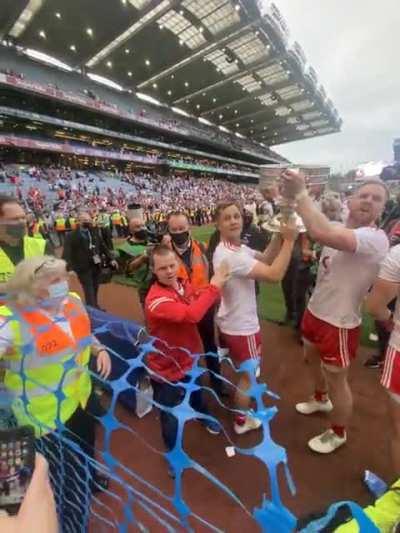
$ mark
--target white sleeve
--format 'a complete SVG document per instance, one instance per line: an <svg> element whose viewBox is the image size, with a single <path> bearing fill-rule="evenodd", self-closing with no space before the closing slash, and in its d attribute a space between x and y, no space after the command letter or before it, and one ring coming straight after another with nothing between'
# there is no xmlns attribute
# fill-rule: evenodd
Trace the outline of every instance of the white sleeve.
<svg viewBox="0 0 400 533"><path fill-rule="evenodd" d="M373 228L363 227L361 228L353 229L356 239L356 253L366 255L377 255L381 256L386 254L389 248L389 242L387 237L383 230L378 230Z"/></svg>
<svg viewBox="0 0 400 533"><path fill-rule="evenodd" d="M387 281L396 283L400 283L400 244L391 248L389 252L382 263L379 274L379 278Z"/></svg>
<svg viewBox="0 0 400 533"><path fill-rule="evenodd" d="M256 264L257 260L249 253L245 250L242 249L241 251L233 254L229 259L229 263L232 276L245 277L249 274Z"/></svg>
<svg viewBox="0 0 400 533"><path fill-rule="evenodd" d="M249 255L254 258L257 253L258 253L257 250L255 250L245 245L242 245L242 250L246 250L244 251Z"/></svg>

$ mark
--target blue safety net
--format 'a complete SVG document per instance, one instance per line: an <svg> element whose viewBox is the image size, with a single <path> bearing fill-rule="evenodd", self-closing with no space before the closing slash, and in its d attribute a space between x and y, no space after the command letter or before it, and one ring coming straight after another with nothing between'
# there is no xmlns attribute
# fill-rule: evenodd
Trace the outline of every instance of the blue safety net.
<svg viewBox="0 0 400 533"><path fill-rule="evenodd" d="M33 385L55 396L59 408L55 428L41 424L44 435L37 439L37 449L45 455L50 465L50 474L62 532L153 531L224 531L224 523L215 524L206 516L195 513L185 495L184 472L191 470L204 477L245 513L261 531L286 532L295 531L297 519L282 501L278 470L284 468L286 485L294 495L295 490L288 467L286 450L272 439L270 425L278 410L276 406L265 406L265 397L275 400L277 396L256 379L256 361L248 360L237 370L227 357L222 364L230 367L229 374L247 371L251 377L251 386L247 393L254 401L253 416L261 420L260 438L256 444L247 448L237 446L218 417L193 410L190 401L191 395L200 390L212 397L219 410L229 411L233 415L240 412L227 405L207 386L209 370L203 364L204 354L192 354L194 363L184 382L168 383L173 387L179 387L182 392L178 404L170 408L151 400L155 408L175 415L177 422L177 437L175 446L167 453L149 442L143 422L138 420L133 413L135 405L145 393L140 385L143 375L153 375L146 363L147 354L157 352L163 357L166 356L139 325L89 308L93 333L107 349L112 358L112 373L108 380L102 380L92 365L81 367L75 357L64 362L64 370L57 385L50 387L38 379ZM260 490L257 505L251 508L245 502L245 484L241 496L191 456L182 444L187 424L191 420L213 421L221 426L222 434L213 446L227 447L227 453L255 458L267 474L266 486ZM86 372L90 374L96 390L103 389L102 401L103 405L99 407L96 395L92 395L87 406L81 410L79 420L70 419L63 424L59 416L65 397L62 386L73 372ZM31 379L26 372L34 350L32 341L22 343L19 373L22 379L22 386L17 397L12 397L12 412L0 404L0 424L11 425L23 416L37 426L39 420L33 420L29 405L34 399L30 398ZM174 474L172 495L130 466L129 458L133 456L139 441L149 452L165 456L165 470L170 469ZM353 514L363 532L375 532L376 528L358 507L351 503ZM10 320L22 320L21 313L3 319L0 329L0 346L10 338ZM92 433L90 428L93 417L97 423L97 436L95 448L88 446ZM332 510L325 519L305 531L320 531L330 519ZM230 390L236 390L236 385L226 377L218 376ZM91 337L80 341L80 350L92 343ZM100 475L109 478L108 488L101 487ZM229 457L226 457L227 469L232 468ZM122 440L116 441L115 435L123 435ZM150 417L152 423L160 425L154 417ZM214 506L211 500L207 507Z"/></svg>

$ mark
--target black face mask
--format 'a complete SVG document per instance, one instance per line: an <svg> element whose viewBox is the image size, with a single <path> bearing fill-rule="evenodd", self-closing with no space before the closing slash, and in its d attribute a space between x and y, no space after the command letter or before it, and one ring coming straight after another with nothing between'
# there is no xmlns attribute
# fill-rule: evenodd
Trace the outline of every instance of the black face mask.
<svg viewBox="0 0 400 533"><path fill-rule="evenodd" d="M143 228L137 231L133 232L133 235L136 240L142 241L146 241L148 236L148 234L147 230Z"/></svg>
<svg viewBox="0 0 400 533"><path fill-rule="evenodd" d="M183 246L189 239L189 231L185 231L185 232L174 233L170 233L171 238L174 244L176 244L179 248L179 246Z"/></svg>
<svg viewBox="0 0 400 533"><path fill-rule="evenodd" d="M26 233L26 227L25 223L19 223L15 224L6 224L5 227L5 231L8 237L16 239L22 239Z"/></svg>

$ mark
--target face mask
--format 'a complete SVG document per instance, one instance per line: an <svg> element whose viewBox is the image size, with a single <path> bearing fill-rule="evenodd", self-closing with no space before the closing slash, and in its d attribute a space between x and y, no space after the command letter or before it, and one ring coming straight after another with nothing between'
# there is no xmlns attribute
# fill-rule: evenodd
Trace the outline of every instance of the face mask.
<svg viewBox="0 0 400 533"><path fill-rule="evenodd" d="M85 229L89 229L93 227L93 226L92 222L83 222L81 225L81 227Z"/></svg>
<svg viewBox="0 0 400 533"><path fill-rule="evenodd" d="M54 300L58 300L64 298L68 295L69 291L69 287L68 282L66 280L51 284L48 288L49 295L49 299Z"/></svg>
<svg viewBox="0 0 400 533"><path fill-rule="evenodd" d="M16 239L20 239L24 236L26 232L26 228L25 223L20 223L16 224L7 224L5 225L5 229L6 235L12 238Z"/></svg>
<svg viewBox="0 0 400 533"><path fill-rule="evenodd" d="M148 233L146 229L141 229L132 233L136 240L143 241L147 240Z"/></svg>
<svg viewBox="0 0 400 533"><path fill-rule="evenodd" d="M178 246L183 246L189 239L189 232L187 231L183 232L177 233L170 233L171 238L174 244L176 244Z"/></svg>

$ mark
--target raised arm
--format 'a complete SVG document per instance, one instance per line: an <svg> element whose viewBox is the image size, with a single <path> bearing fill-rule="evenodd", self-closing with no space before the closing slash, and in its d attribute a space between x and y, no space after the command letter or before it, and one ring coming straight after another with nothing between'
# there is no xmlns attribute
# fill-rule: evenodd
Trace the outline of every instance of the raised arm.
<svg viewBox="0 0 400 533"><path fill-rule="evenodd" d="M282 245L282 237L280 233L274 233L272 237L270 242L263 253L256 252L255 257L258 261L270 266L278 255Z"/></svg>
<svg viewBox="0 0 400 533"><path fill-rule="evenodd" d="M294 221L290 221L287 225L282 225L280 236L275 238L276 241L271 249L272 251L277 246L277 242L281 242L283 239L279 252L273 260L271 264L258 260L256 264L250 272L248 276L250 278L258 281L271 282L281 282L289 265L294 245L298 235ZM260 255L269 259L273 255L270 250L269 256L262 254ZM258 259L256 254L256 259Z"/></svg>
<svg viewBox="0 0 400 533"><path fill-rule="evenodd" d="M296 200L297 203L296 210L301 217L306 228L311 238L321 244L335 249L354 253L357 248L357 243L356 236L353 230L340 225L331 223L327 217L323 214L307 192L304 174L293 172L289 170L283 173L282 177L284 185L284 193Z"/></svg>
<svg viewBox="0 0 400 533"><path fill-rule="evenodd" d="M248 277L257 281L270 282L278 282L282 281L288 267L291 257L294 245L294 241L284 240L279 253L271 265L265 264L264 262L258 261L257 262L249 274Z"/></svg>

